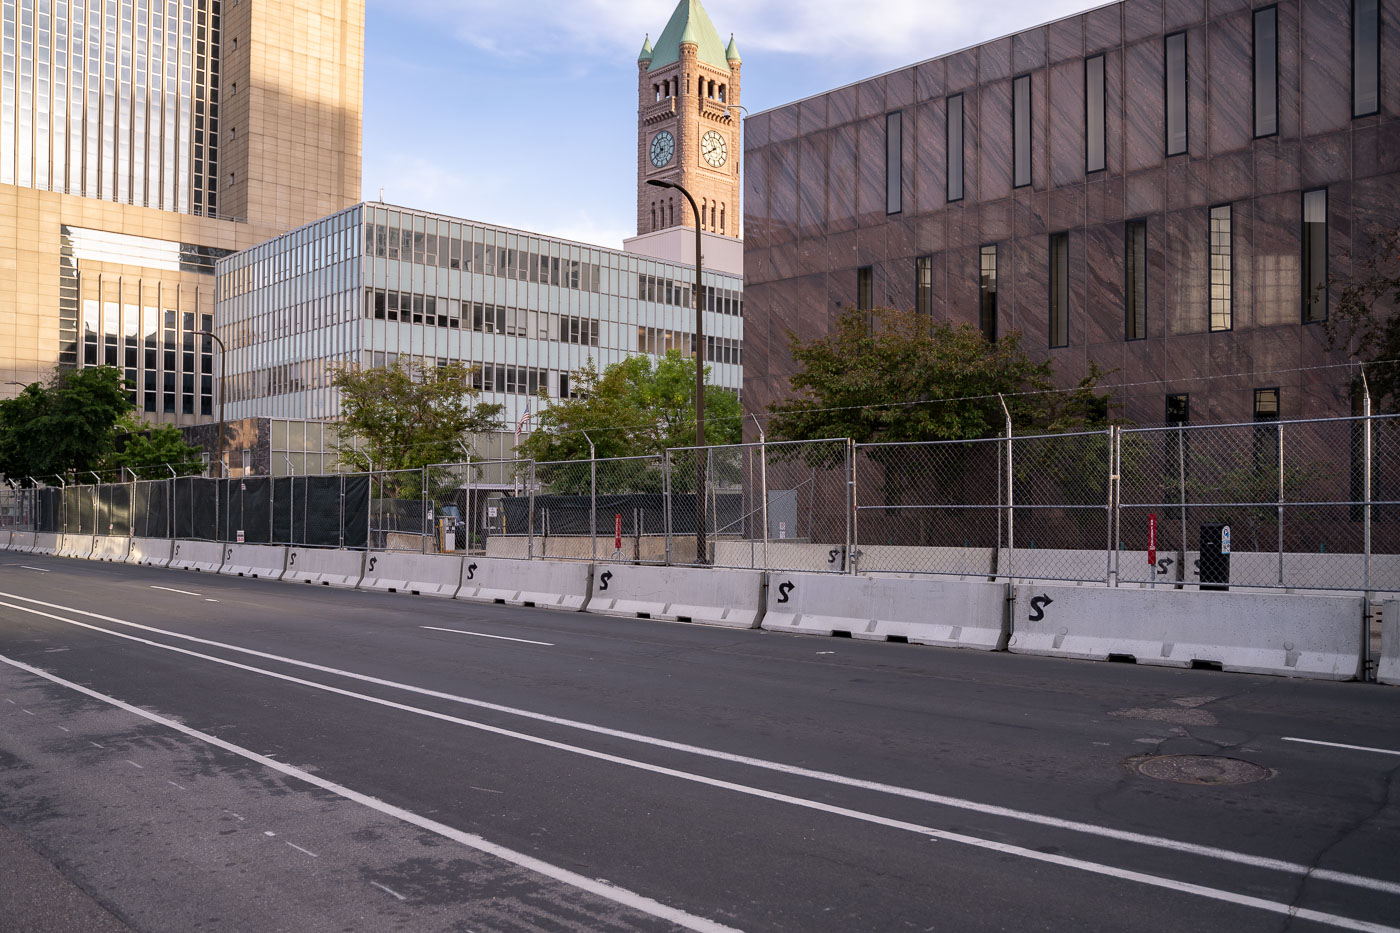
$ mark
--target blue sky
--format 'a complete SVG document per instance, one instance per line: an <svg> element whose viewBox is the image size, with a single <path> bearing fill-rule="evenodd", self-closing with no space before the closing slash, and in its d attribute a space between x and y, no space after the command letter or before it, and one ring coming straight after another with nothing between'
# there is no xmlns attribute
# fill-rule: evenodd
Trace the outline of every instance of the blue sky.
<svg viewBox="0 0 1400 933"><path fill-rule="evenodd" d="M675 6L670 0L367 0L363 196L405 205L617 248L635 226L636 58L646 34L657 37ZM1100 0L1003 0L995 5L964 0L788 0L705 0L705 7L724 40L733 31L743 58L742 103L755 112L1097 5Z"/></svg>

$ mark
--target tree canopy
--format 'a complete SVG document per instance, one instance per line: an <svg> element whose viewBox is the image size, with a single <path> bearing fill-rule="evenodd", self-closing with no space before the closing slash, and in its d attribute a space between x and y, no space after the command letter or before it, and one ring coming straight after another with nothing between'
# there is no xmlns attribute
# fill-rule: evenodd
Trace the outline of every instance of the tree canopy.
<svg viewBox="0 0 1400 933"><path fill-rule="evenodd" d="M129 396L131 387L117 368L103 366L72 370L57 370L46 383L34 383L25 387L16 398L0 402L0 470L12 478L52 479L55 475L101 469L115 453L117 427L134 408Z"/></svg>
<svg viewBox="0 0 1400 933"><path fill-rule="evenodd" d="M341 437L346 439L334 447L342 464L355 470L406 470L464 459L459 443L470 435L499 429L502 405L476 402L479 391L471 385L474 368L458 361L438 366L399 363L389 366L364 369L346 368L335 371L331 383L341 390L342 410Z"/></svg>
<svg viewBox="0 0 1400 933"><path fill-rule="evenodd" d="M1096 391L1104 372L1091 362L1088 375L1068 391L1054 392L1052 364L1032 360L1023 349L1018 331L992 342L973 326L933 320L925 315L885 308L867 312L848 308L829 334L807 341L792 337L792 355L799 368L790 379L793 396L770 405L769 438L787 440L848 437L859 443L975 439L1000 434L1006 419L998 395L1004 395L1016 431L1058 432L1106 424L1110 397Z"/></svg>
<svg viewBox="0 0 1400 933"><path fill-rule="evenodd" d="M173 425L146 425L138 423L134 425L121 450L113 453L106 463L113 468L129 470L141 479L152 480L168 478L172 469L179 475L195 475L204 472L203 449L199 446L186 443L182 432Z"/></svg>
<svg viewBox="0 0 1400 933"><path fill-rule="evenodd" d="M1368 250L1353 260L1353 275L1345 280L1335 276L1323 288L1339 286L1337 298L1326 325L1331 348L1344 348L1355 359L1367 364L1366 374L1375 411L1400 411L1400 364L1391 361L1400 360L1400 314L1395 313L1400 307L1400 228L1388 229L1375 228L1370 233Z"/></svg>
<svg viewBox="0 0 1400 933"><path fill-rule="evenodd" d="M600 374L591 359L575 376L578 397L554 402L534 416L537 428L521 446L521 455L539 461L588 460L589 446L585 433L593 440L599 459L660 454L669 448L695 446L695 360L671 349L664 357L635 356L611 365ZM741 411L737 396L719 386L705 385L705 437L708 445L737 444L741 438Z"/></svg>

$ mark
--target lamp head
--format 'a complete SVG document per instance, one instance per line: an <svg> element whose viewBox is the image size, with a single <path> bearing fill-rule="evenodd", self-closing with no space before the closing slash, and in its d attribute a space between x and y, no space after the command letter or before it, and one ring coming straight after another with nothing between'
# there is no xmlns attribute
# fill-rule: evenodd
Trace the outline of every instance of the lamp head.
<svg viewBox="0 0 1400 933"><path fill-rule="evenodd" d="M651 179L647 181L648 186L653 186L661 188L674 189L680 187L672 182L656 179Z"/></svg>

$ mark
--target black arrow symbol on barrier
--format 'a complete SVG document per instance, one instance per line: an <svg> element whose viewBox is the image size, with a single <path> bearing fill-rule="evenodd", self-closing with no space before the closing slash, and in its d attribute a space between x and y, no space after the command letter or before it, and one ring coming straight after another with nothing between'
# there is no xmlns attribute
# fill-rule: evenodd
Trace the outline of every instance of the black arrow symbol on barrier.
<svg viewBox="0 0 1400 933"><path fill-rule="evenodd" d="M367 570L371 572L374 571L377 561L377 557L370 557Z"/></svg>
<svg viewBox="0 0 1400 933"><path fill-rule="evenodd" d="M839 549L830 549L829 554L828 563L835 563L840 552Z"/></svg>
<svg viewBox="0 0 1400 933"><path fill-rule="evenodd" d="M467 579L470 580L474 579L474 573L478 568L478 564L472 563L467 566Z"/></svg>
<svg viewBox="0 0 1400 933"><path fill-rule="evenodd" d="M613 575L612 571L605 571L600 577L601 585L599 590L607 591L609 582Z"/></svg>
<svg viewBox="0 0 1400 933"><path fill-rule="evenodd" d="M789 581L787 581L779 585L778 589L780 594L777 603L785 603L789 602L789 595L795 587L795 584Z"/></svg>
<svg viewBox="0 0 1400 933"><path fill-rule="evenodd" d="M1045 617L1044 607L1055 601L1047 595L1042 595L1031 599L1030 604L1032 611L1029 617L1029 621L1034 622L1042 621Z"/></svg>

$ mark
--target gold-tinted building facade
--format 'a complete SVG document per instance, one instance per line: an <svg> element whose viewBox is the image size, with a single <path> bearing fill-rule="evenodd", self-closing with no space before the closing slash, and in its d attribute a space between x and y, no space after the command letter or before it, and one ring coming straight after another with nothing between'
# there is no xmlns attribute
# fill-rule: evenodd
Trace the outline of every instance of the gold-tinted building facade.
<svg viewBox="0 0 1400 933"><path fill-rule="evenodd" d="M0 0L0 384L0 398L15 394L20 384L42 379L56 366L116 365L132 380L137 409L153 419L187 424L212 416L215 353L199 332L213 325L213 261L360 200L364 0Z"/></svg>

